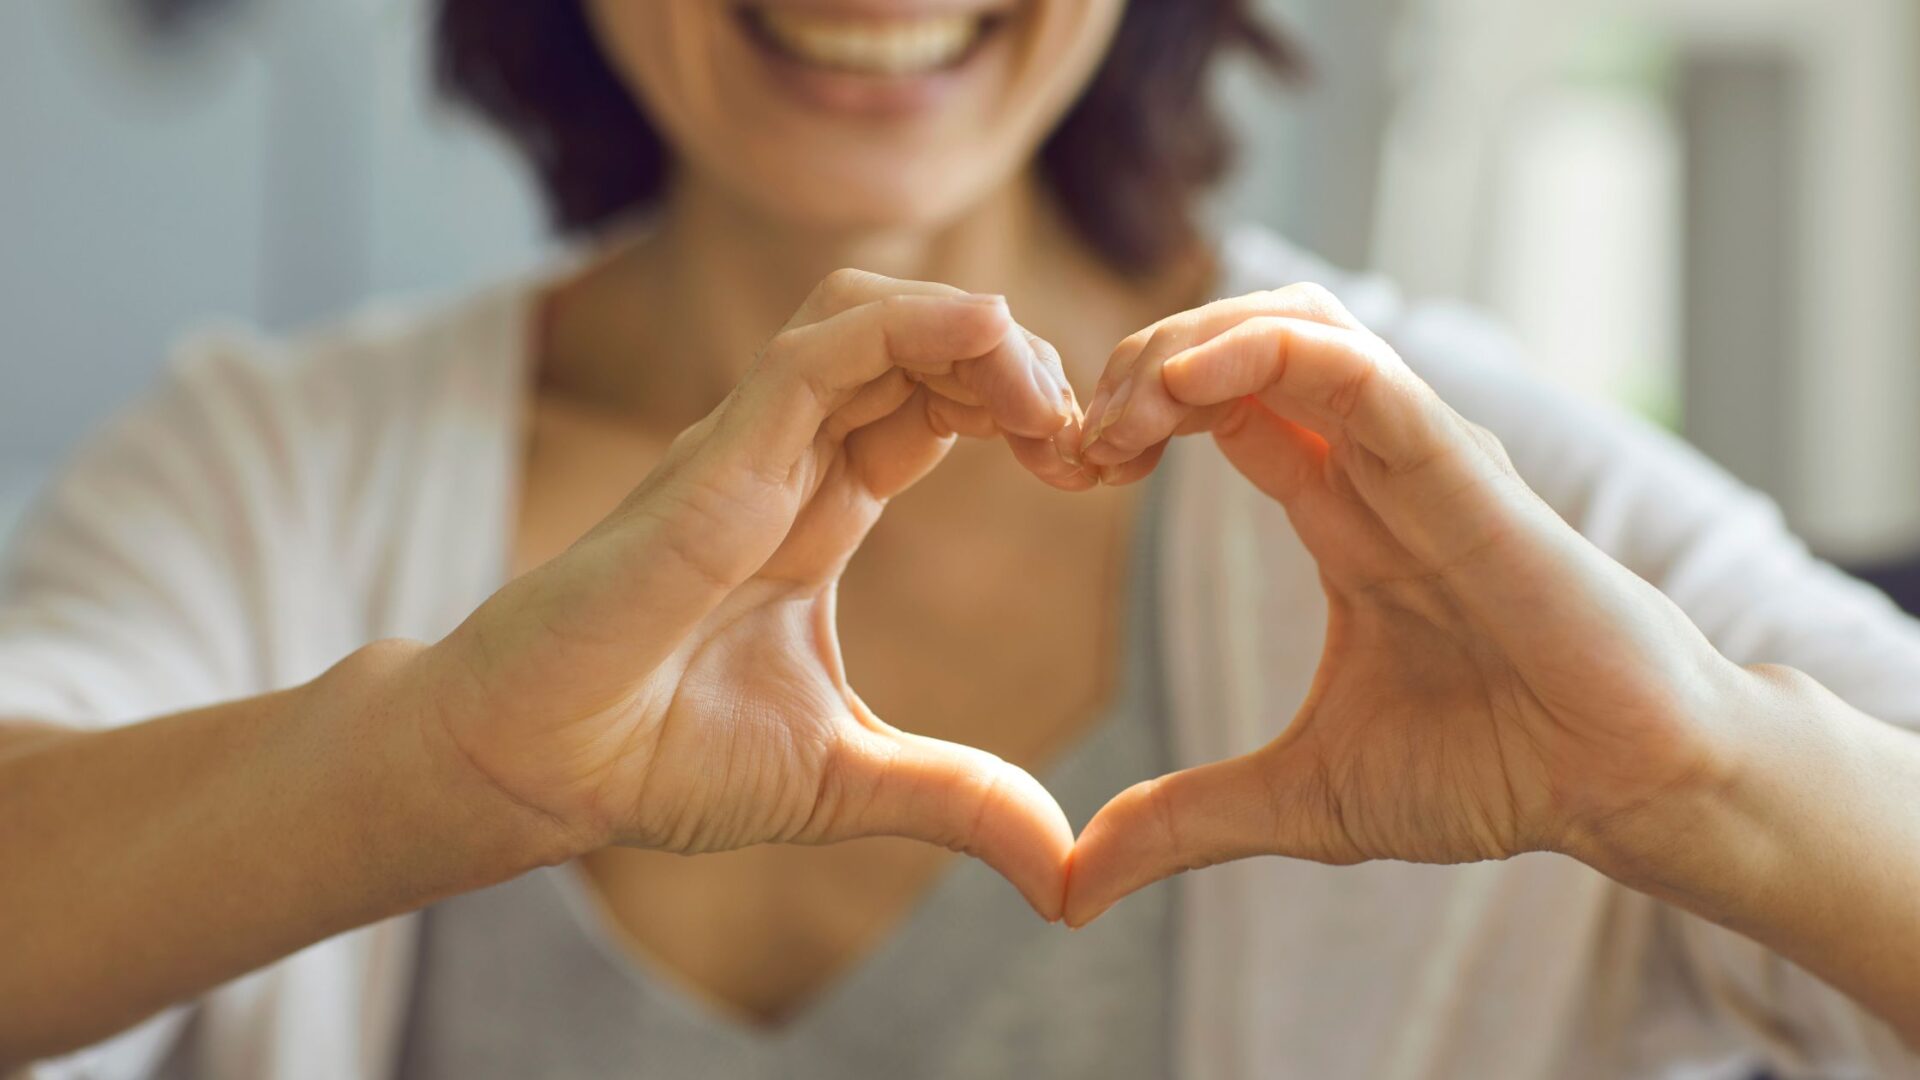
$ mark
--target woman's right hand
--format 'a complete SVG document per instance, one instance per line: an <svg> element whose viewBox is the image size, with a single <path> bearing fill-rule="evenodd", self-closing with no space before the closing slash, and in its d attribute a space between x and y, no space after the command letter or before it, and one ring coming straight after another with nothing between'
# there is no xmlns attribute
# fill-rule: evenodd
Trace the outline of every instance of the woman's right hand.
<svg viewBox="0 0 1920 1080"><path fill-rule="evenodd" d="M429 711L429 738L515 803L541 811L575 853L614 843L696 854L772 842L824 843L881 834L912 837L977 855L1010 880L1045 918L1058 918L1072 833L1056 802L1029 774L980 750L907 734L877 719L846 682L833 615L838 576L888 500L930 471L959 435L1004 434L1028 469L1063 489L1091 486L1076 459L1079 411L1053 350L1013 322L1003 299L845 270L825 279L716 411L678 437L665 459L616 511L561 556L506 585L447 638L419 656L442 706Z"/></svg>

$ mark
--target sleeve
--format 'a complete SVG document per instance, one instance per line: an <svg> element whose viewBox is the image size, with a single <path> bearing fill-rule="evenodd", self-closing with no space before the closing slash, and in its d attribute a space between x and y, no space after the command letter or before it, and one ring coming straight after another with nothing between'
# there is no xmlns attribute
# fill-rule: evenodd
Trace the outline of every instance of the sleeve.
<svg viewBox="0 0 1920 1080"><path fill-rule="evenodd" d="M1389 337L1407 360L1454 408L1499 436L1525 480L1589 539L1676 601L1724 654L1739 663L1778 663L1805 671L1860 710L1889 723L1920 732L1920 627L1880 593L1817 559L1787 530L1778 509L1676 438L1618 412L1586 402L1529 374L1509 338L1464 310L1434 308L1411 312ZM1682 966L1721 1019L1744 1030L1767 1052L1782 1077L1853 1075L1848 1069L1871 1068L1881 1075L1920 1075L1920 1059L1905 1051L1892 1031L1812 976L1745 937L1669 908Z"/></svg>
<svg viewBox="0 0 1920 1080"><path fill-rule="evenodd" d="M284 439L265 436L272 423L262 380L247 377L239 346L204 343L184 352L158 389L83 447L32 508L0 565L0 716L92 728L130 722L267 689L263 649L271 645L271 631L261 623L272 599L267 573L288 499Z"/></svg>
<svg viewBox="0 0 1920 1080"><path fill-rule="evenodd" d="M261 583L269 577L277 505L274 481L286 458L265 431L261 380L245 376L249 363L239 346L202 343L184 351L159 389L89 442L38 500L0 565L0 717L93 729L128 723L265 690L263 651L270 643ZM155 1075L196 1010L189 1005L173 1008L92 1048L27 1067L19 1076L33 1080L117 1080Z"/></svg>

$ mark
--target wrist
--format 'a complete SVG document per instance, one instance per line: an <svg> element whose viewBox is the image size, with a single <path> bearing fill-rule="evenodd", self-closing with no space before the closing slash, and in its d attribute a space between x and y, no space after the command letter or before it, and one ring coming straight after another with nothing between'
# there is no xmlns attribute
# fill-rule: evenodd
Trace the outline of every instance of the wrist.
<svg viewBox="0 0 1920 1080"><path fill-rule="evenodd" d="M1740 666L1728 662L1716 680L1717 691L1686 727L1698 741L1688 778L1631 808L1598 820L1579 830L1567 853L1628 886L1727 925L1736 925L1747 895L1775 879L1804 840L1796 812L1796 776L1810 768L1832 766L1847 740L1847 726L1830 706L1835 699L1807 675L1792 669L1769 665Z"/></svg>
<svg viewBox="0 0 1920 1080"><path fill-rule="evenodd" d="M310 685L308 691L327 700L327 707L345 718L351 744L378 785L378 798L391 801L398 811L386 818L406 822L418 835L437 844L455 878L445 892L457 892L501 881L540 866L559 863L584 851L558 821L530 806L514 801L475 766L448 733L443 715L455 696L440 659L431 647L415 641L385 640L362 647Z"/></svg>
<svg viewBox="0 0 1920 1080"><path fill-rule="evenodd" d="M1578 856L1630 886L1755 940L1837 987L1893 1026L1919 1049L1920 940L1913 918L1913 898L1920 890L1920 824L1912 811L1911 794L1920 775L1920 738L1861 713L1804 673L1777 666L1741 668L1740 690L1727 700L1723 720L1734 739L1723 755L1728 765L1720 783L1664 802L1637 820L1591 832Z"/></svg>

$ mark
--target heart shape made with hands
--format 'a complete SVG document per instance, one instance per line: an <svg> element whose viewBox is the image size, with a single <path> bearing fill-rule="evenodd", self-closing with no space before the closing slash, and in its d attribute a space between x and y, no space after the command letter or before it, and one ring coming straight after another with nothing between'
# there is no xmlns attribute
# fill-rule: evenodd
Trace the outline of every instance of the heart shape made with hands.
<svg viewBox="0 0 1920 1080"><path fill-rule="evenodd" d="M846 271L825 281L717 410L685 433L625 504L561 557L506 586L446 641L471 694L450 696L448 730L463 756L515 801L561 824L576 851L616 842L692 854L774 842L825 843L871 835L902 835L975 854L1011 881L1043 916L1082 925L1136 888L1183 870L1265 853L1343 864L1377 858L1455 863L1565 846L1583 825L1644 803L1701 770L1683 704L1729 668L1672 603L1575 533L1518 478L1496 439L1460 417L1326 291L1308 285L1224 300L1169 317L1116 348L1083 416L1051 346L1014 323L1003 298ZM1281 504L1320 573L1329 617L1319 672L1297 712L1272 743L1243 757L1153 778L1117 794L1075 839L1056 801L1029 774L978 749L907 734L880 721L847 683L834 616L837 580L887 502L937 465L958 434L1003 436L1032 473L1062 489L1135 482L1151 472L1173 436L1206 432L1245 479Z"/></svg>

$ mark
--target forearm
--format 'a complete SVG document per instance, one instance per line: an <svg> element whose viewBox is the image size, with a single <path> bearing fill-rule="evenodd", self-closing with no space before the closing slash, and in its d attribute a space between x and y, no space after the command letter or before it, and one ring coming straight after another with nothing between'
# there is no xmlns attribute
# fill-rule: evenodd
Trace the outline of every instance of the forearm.
<svg viewBox="0 0 1920 1080"><path fill-rule="evenodd" d="M1731 767L1711 789L1675 799L1617 830L1591 838L1578 856L1617 879L1748 936L1812 971L1893 1025L1910 1045L1920 1050L1920 736L1866 717L1803 674L1782 668L1751 669L1735 717L1740 742L1725 756Z"/></svg>
<svg viewBox="0 0 1920 1080"><path fill-rule="evenodd" d="M507 877L567 853L544 821L506 801L437 745L435 725L419 723L427 692L409 672L422 647L387 642L361 651L304 687L104 732L25 736L0 761L0 862L11 869L0 882L0 1066L86 1045L163 1008L336 933Z"/></svg>

